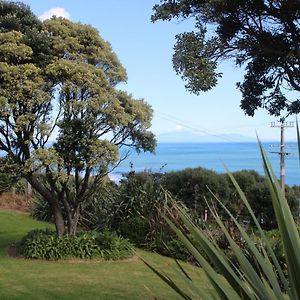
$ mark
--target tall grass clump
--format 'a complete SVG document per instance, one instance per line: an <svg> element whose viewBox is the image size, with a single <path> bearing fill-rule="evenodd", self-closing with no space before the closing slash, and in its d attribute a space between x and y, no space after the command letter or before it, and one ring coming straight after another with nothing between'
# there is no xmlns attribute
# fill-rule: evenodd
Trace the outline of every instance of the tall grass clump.
<svg viewBox="0 0 300 300"><path fill-rule="evenodd" d="M253 299L269 300L278 299L282 300L287 299L300 300L300 237L290 208L260 141L259 146L270 193L273 207L280 235L286 266L284 271L273 250L269 239L261 227L244 193L231 173L227 170L230 179L245 206L249 212L257 230L256 237L246 232L244 228L216 195L211 192L216 202L221 205L239 232L247 249L246 254L231 236L228 229L213 206L208 204L212 215L226 237L233 255L231 258L227 257L212 238L207 237L200 228L196 226L190 216L179 205L175 205L177 214L180 218L180 223L173 220L171 210L166 214L165 218L167 222L202 268L211 284L212 290L208 291L201 288L201 282L191 279L178 262L179 272L186 283L187 289L183 290L169 277L145 261L148 266L164 281L184 299L226 299L230 300L241 299ZM299 128L297 123L297 131L299 154L300 158L300 139Z"/></svg>

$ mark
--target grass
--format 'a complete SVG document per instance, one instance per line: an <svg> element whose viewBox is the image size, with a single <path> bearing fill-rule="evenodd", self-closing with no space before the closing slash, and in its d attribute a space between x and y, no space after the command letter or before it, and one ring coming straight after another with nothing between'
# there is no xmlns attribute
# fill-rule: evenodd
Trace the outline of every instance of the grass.
<svg viewBox="0 0 300 300"><path fill-rule="evenodd" d="M29 216L15 212L0 210L0 299L75 299L154 299L154 295L162 299L179 299L177 295L136 257L128 260L120 261L62 261L54 262L22 259L9 257L6 252L7 246L20 238L33 228L39 228L52 227L49 224L33 220ZM137 254L141 256L152 264L168 270L167 274L176 279L180 286L183 282L176 273L173 260L153 253L137 250ZM184 264L185 269L202 284L203 288L209 288L209 284L202 270L188 265Z"/></svg>

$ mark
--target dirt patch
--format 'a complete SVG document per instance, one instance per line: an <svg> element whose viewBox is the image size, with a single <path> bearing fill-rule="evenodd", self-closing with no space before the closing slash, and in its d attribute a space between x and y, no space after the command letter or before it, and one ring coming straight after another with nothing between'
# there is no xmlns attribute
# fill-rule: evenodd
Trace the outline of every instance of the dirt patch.
<svg viewBox="0 0 300 300"><path fill-rule="evenodd" d="M13 257L17 257L17 252L16 245L14 244L9 245L6 249L6 252L8 256Z"/></svg>
<svg viewBox="0 0 300 300"><path fill-rule="evenodd" d="M5 194L0 196L0 209L6 209L19 211L24 212L29 212L30 210L30 205L32 204L32 200L31 198L20 195L13 195Z"/></svg>

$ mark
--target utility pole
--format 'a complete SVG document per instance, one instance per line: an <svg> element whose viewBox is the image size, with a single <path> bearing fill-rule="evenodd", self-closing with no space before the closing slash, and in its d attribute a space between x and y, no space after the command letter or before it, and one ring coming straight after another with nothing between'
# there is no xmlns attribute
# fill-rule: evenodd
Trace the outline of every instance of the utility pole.
<svg viewBox="0 0 300 300"><path fill-rule="evenodd" d="M280 155L280 183L283 194L285 195L285 156L290 154L292 154L285 151L285 141L284 132L285 128L290 128L294 127L294 122L287 122L283 120L285 119L281 119L280 122L271 122L271 127L279 127L280 129L281 134L279 135L281 136L280 141L280 151L278 152L273 152L271 153L276 153Z"/></svg>

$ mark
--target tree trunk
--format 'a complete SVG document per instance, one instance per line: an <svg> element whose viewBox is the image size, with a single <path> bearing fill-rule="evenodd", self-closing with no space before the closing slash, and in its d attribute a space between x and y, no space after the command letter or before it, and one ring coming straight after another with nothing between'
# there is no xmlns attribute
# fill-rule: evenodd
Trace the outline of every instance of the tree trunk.
<svg viewBox="0 0 300 300"><path fill-rule="evenodd" d="M57 205L52 205L54 218L55 225L57 234L60 236L62 236L64 234L65 230L65 225L62 213L60 207Z"/></svg>
<svg viewBox="0 0 300 300"><path fill-rule="evenodd" d="M74 207L74 211L69 211L67 212L68 216L68 223L67 221L68 232L70 235L74 235L76 234L79 220L80 212L79 206L75 208Z"/></svg>
<svg viewBox="0 0 300 300"><path fill-rule="evenodd" d="M64 234L65 230L65 225L63 215L59 203L58 199L55 198L55 194L51 193L51 191L46 188L43 183L40 182L34 175L30 174L27 178L28 181L35 190L42 196L46 199L52 208L54 217L54 221L56 229L57 234L60 236Z"/></svg>

